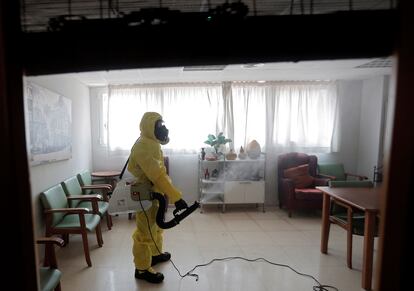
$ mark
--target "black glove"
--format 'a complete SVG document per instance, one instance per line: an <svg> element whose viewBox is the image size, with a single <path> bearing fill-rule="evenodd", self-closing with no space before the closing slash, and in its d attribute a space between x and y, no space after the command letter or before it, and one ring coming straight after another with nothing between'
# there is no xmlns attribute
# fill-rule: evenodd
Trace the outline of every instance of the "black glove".
<svg viewBox="0 0 414 291"><path fill-rule="evenodd" d="M188 207L187 203L182 199L179 199L179 200L175 202L175 207L177 208L174 210L179 211L185 209L189 208Z"/></svg>

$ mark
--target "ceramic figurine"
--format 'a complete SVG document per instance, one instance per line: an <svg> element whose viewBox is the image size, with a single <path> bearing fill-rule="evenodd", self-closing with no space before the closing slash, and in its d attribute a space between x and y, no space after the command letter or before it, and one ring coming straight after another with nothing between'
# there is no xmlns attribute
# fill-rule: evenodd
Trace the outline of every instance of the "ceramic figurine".
<svg viewBox="0 0 414 291"><path fill-rule="evenodd" d="M246 159L247 155L244 150L242 146L240 147L239 156L238 154L239 159L244 160L242 159Z"/></svg>

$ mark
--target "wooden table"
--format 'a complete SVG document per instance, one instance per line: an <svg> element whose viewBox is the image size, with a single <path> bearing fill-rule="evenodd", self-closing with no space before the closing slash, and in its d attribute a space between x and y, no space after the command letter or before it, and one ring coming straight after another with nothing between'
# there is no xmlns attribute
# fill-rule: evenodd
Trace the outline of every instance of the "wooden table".
<svg viewBox="0 0 414 291"><path fill-rule="evenodd" d="M93 172L92 171L91 176L97 178L102 178L107 183L111 185L112 185L113 189L114 189L116 185L116 181L117 181L121 173L121 171L96 171L98 172Z"/></svg>
<svg viewBox="0 0 414 291"><path fill-rule="evenodd" d="M325 254L327 253L328 240L329 236L329 221L330 201L331 197L345 204L360 210L364 211L365 215L364 236L363 255L362 278L362 289L371 290L372 281L373 261L374 240L376 217L379 213L380 205L380 190L378 187L372 188L343 188L315 187L323 192L322 228L321 239L321 252Z"/></svg>

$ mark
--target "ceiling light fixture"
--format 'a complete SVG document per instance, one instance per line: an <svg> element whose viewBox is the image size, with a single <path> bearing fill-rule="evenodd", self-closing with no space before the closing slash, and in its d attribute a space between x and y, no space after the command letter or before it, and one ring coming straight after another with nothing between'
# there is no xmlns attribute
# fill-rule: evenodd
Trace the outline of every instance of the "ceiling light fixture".
<svg viewBox="0 0 414 291"><path fill-rule="evenodd" d="M245 68L255 68L264 66L264 64L262 63L246 63L248 64L244 64L240 67Z"/></svg>
<svg viewBox="0 0 414 291"><path fill-rule="evenodd" d="M207 65L205 66L185 66L183 67L183 71L222 71L227 66L225 65Z"/></svg>

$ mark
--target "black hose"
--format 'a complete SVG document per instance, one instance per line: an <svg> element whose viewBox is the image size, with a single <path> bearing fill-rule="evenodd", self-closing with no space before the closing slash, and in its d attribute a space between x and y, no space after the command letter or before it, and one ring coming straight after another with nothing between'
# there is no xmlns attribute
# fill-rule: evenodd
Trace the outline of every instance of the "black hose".
<svg viewBox="0 0 414 291"><path fill-rule="evenodd" d="M156 222L159 227L163 229L168 229L173 227L177 225L179 223L174 220L173 218L171 221L167 222L164 221L165 217L165 211L167 206L165 196L161 194L156 192L151 192L153 199L155 199L159 201L159 206L156 217Z"/></svg>
<svg viewBox="0 0 414 291"><path fill-rule="evenodd" d="M167 222L165 222L165 214L167 207L165 196L161 194L156 192L152 192L151 194L152 198L158 200L159 202L159 208L156 215L156 222L159 227L163 229L168 229L173 227L179 224L179 222L185 218L197 209L200 205L197 201L193 202L195 203L189 207L185 210L180 213L176 214L176 211L173 212L174 216L174 218Z"/></svg>

